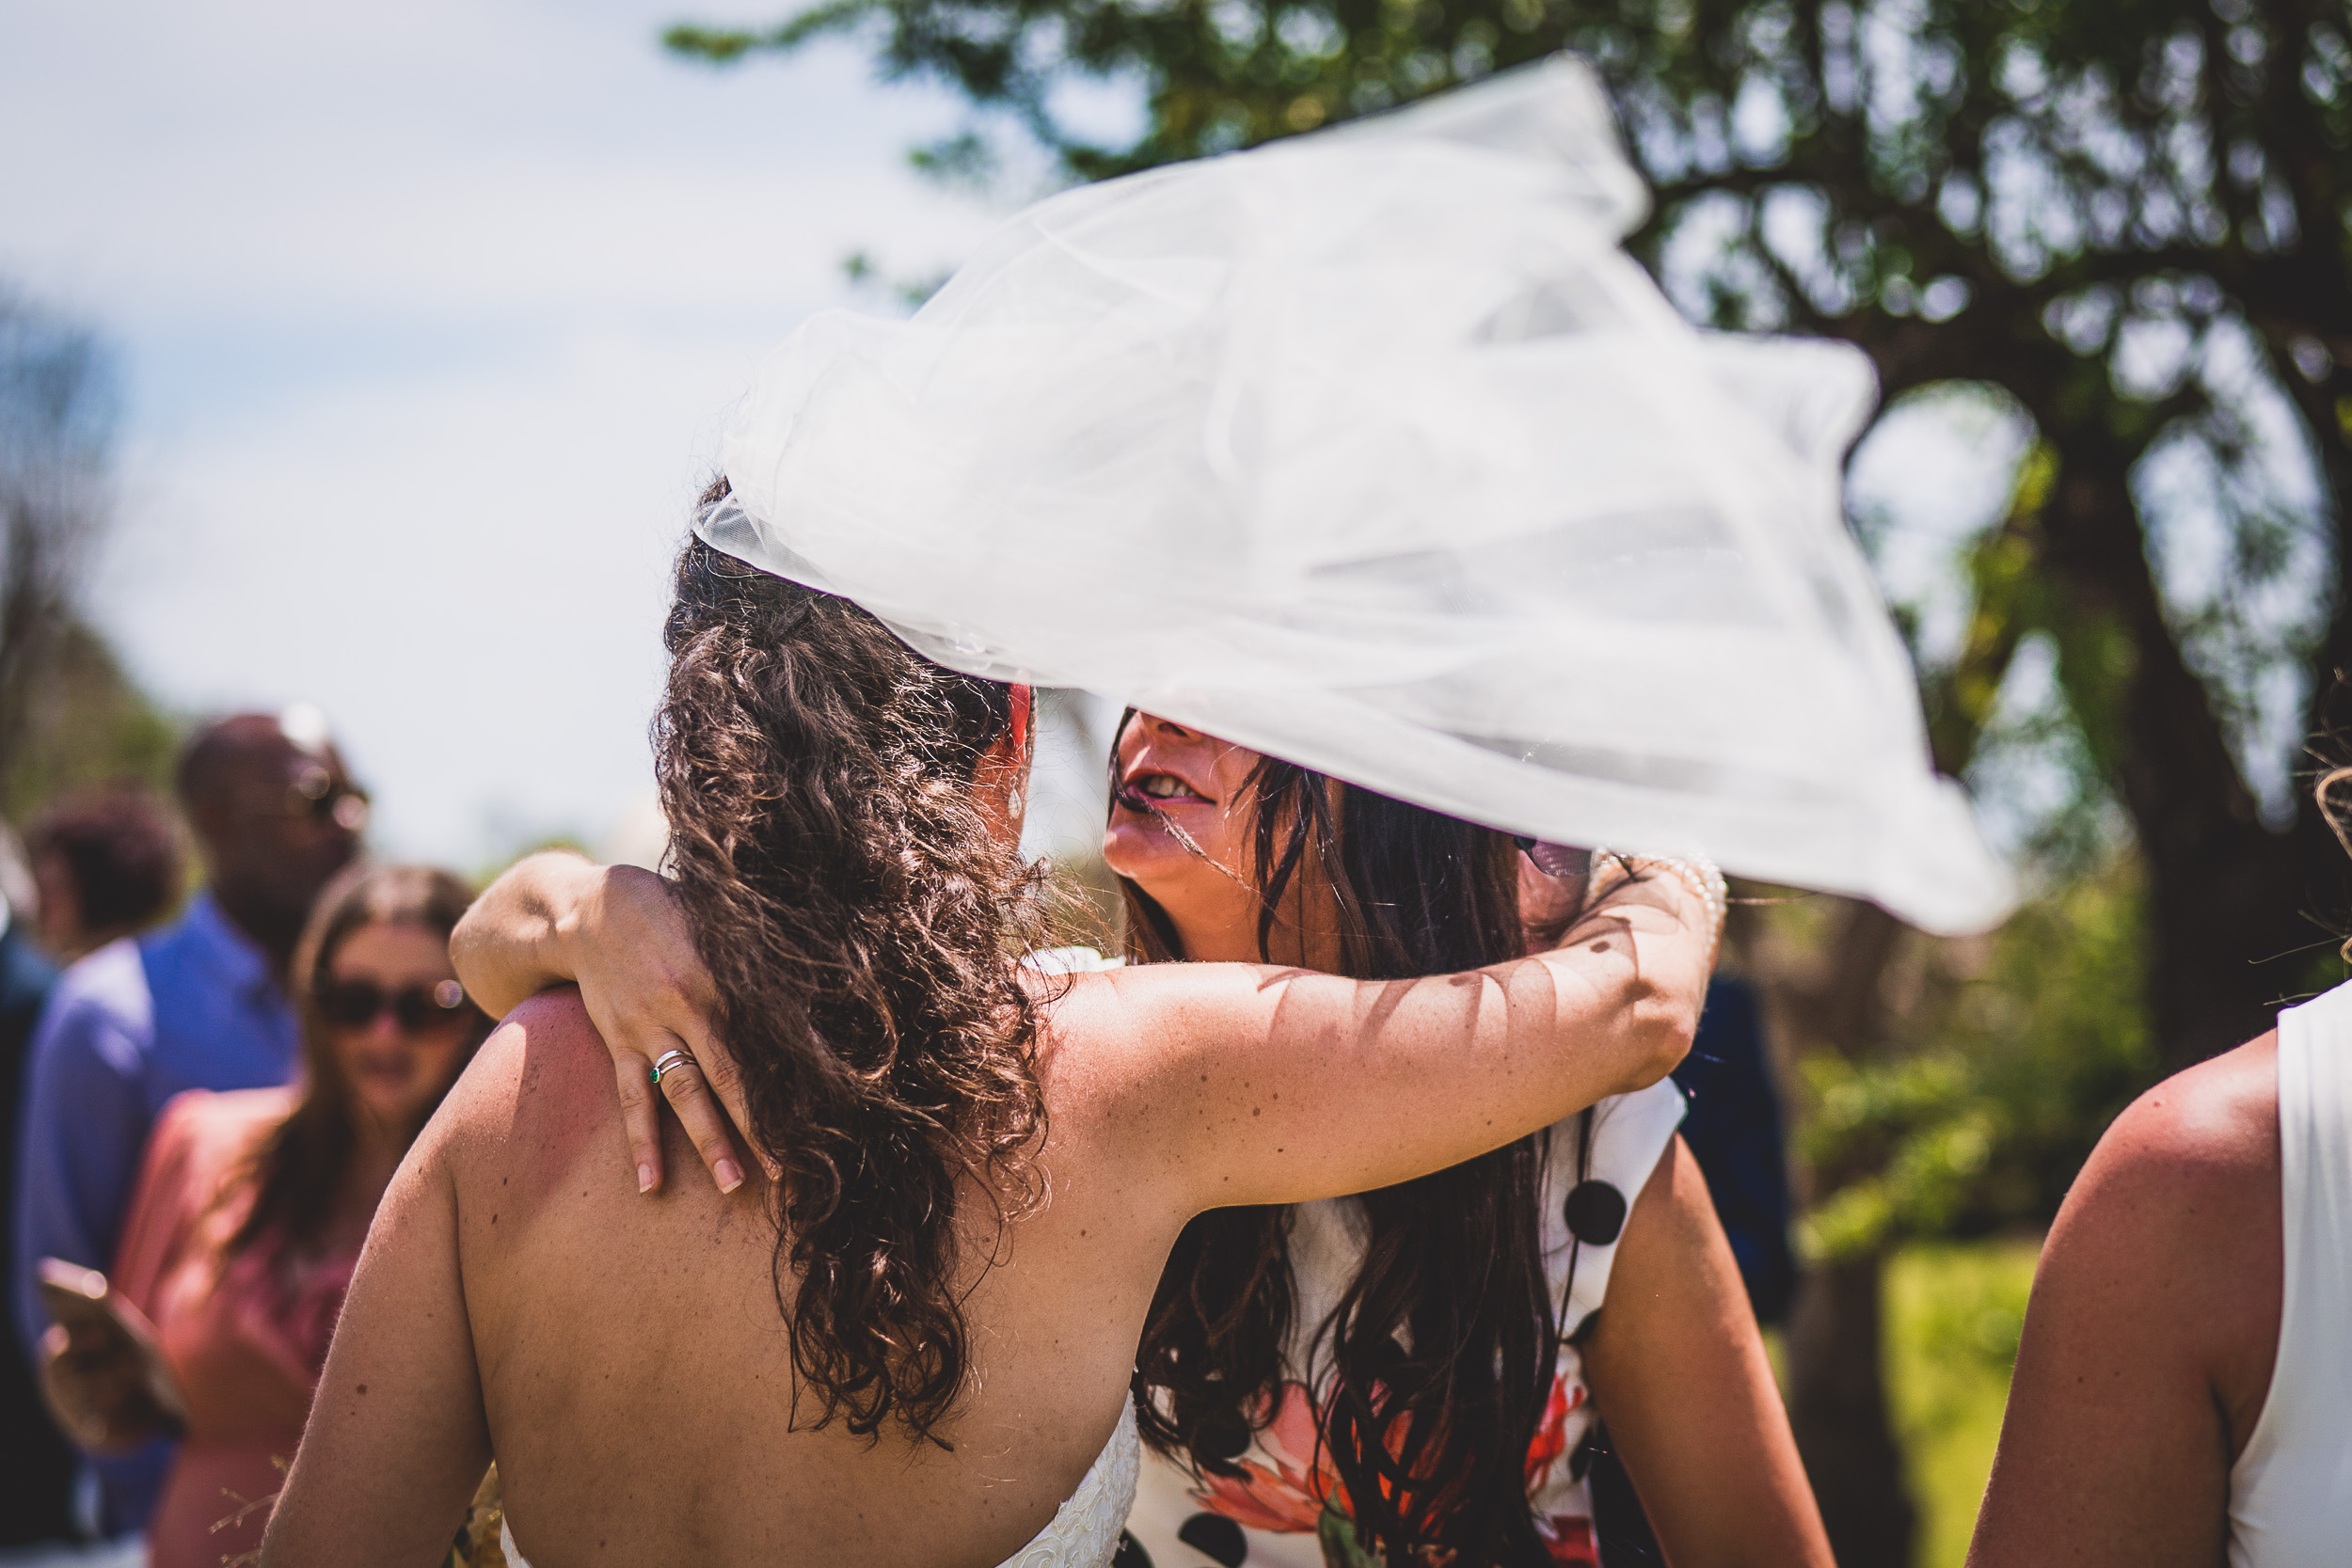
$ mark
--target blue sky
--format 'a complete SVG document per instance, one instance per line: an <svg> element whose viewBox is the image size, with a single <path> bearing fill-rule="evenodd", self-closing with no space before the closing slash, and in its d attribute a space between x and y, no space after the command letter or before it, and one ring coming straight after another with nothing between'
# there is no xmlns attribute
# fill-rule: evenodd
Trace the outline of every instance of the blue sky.
<svg viewBox="0 0 2352 1568"><path fill-rule="evenodd" d="M758 357L810 310L851 300L839 263L863 249L897 277L934 274L962 256L997 213L913 175L903 150L957 124L957 106L937 90L881 87L848 44L722 72L665 56L655 40L669 21L768 20L782 10L668 0L426 0L361 9L270 0L10 0L0 22L0 276L101 327L119 346L128 397L120 519L90 607L149 689L187 713L309 699L326 708L378 800L376 837L386 850L471 864L557 831L606 841L649 793L644 730L658 682L664 565L711 458L722 417ZM1898 575L1932 574L1947 541L1997 502L2013 447L1927 420L1877 437L1856 470L1862 488L1898 502L1920 543L1888 561ZM1041 780L1040 809L1087 815L1082 787Z"/></svg>

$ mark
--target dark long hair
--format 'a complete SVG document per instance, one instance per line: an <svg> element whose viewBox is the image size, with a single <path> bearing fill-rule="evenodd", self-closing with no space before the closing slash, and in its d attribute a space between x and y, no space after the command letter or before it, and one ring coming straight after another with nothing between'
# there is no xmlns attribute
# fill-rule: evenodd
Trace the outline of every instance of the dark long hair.
<svg viewBox="0 0 2352 1568"><path fill-rule="evenodd" d="M1328 1350L1336 1377L1321 1438L1347 1492L1360 1541L1398 1563L1424 1545L1453 1548L1463 1565L1548 1562L1528 1501L1524 1465L1555 1379L1558 1325L1543 1264L1539 1209L1549 1134L1539 1133L1444 1171L1355 1197L1368 1228L1364 1261L1311 1343ZM1260 898L1259 948L1268 958L1279 912L1305 909L1332 923L1342 973L1361 979L1401 978L1472 968L1520 955L1526 946L1517 902L1517 849L1512 838L1266 757L1244 791L1256 812L1248 875ZM1286 1206L1212 1210L1184 1230L1156 1291L1139 1361L1139 1420L1150 1443L1213 1472L1228 1468L1274 1414L1295 1318ZM1172 922L1141 888L1122 878L1131 958L1182 958Z"/></svg>
<svg viewBox="0 0 2352 1568"><path fill-rule="evenodd" d="M974 768L1012 718L1011 689L925 660L859 606L756 570L694 539L680 554L664 641L673 662L653 735L676 889L720 996L717 1022L742 1074L754 1141L779 1165L773 1284L802 1382L819 1401L818 1426L842 1417L851 1432L872 1437L889 1421L929 1439L962 1389L972 1358L957 1286L959 1203L972 1191L994 1195L1000 1222L1032 1200L1045 1111L1033 1069L1037 1011L1010 959L1036 903L1014 847L993 838L972 800Z"/></svg>
<svg viewBox="0 0 2352 1568"><path fill-rule="evenodd" d="M371 925L410 925L446 941L473 898L468 885L448 871L425 865L362 863L343 870L320 895L295 948L289 980L300 1021L304 1064L303 1088L295 1107L261 1145L251 1164L254 1199L227 1247L233 1255L264 1241L294 1256L315 1249L325 1230L357 1143L350 1088L330 1024L321 1016L318 993L344 940ZM444 1095L491 1028L491 1021L468 1003L468 1038L441 1089ZM431 1112L407 1132L412 1139Z"/></svg>

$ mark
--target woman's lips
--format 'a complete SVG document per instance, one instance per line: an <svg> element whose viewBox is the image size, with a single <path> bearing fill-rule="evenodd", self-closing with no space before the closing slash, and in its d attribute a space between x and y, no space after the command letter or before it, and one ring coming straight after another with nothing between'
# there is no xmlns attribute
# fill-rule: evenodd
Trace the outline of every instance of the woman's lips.
<svg viewBox="0 0 2352 1568"><path fill-rule="evenodd" d="M1162 769L1140 769L1123 781L1118 792L1120 805L1145 816L1154 811L1192 805L1207 805L1215 803L1181 777ZM1161 782L1175 787L1164 794L1143 787L1148 782Z"/></svg>

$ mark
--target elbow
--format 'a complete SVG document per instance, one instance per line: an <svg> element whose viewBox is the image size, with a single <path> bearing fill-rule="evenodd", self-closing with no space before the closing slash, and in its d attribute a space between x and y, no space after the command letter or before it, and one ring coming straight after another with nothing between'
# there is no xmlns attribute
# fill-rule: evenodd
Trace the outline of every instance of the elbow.
<svg viewBox="0 0 2352 1568"><path fill-rule="evenodd" d="M482 901L477 899L453 927L448 942L451 962L469 997L492 1017L501 1017L507 1008L498 1005L501 1001L495 970L486 960Z"/></svg>
<svg viewBox="0 0 2352 1568"><path fill-rule="evenodd" d="M511 960L511 942L501 930L494 914L485 911L485 900L478 899L452 930L449 945L450 958L458 979L472 1002L492 1019L501 1018L532 994L530 987L517 987Z"/></svg>
<svg viewBox="0 0 2352 1568"><path fill-rule="evenodd" d="M1666 988L1647 987L1628 1007L1629 1043L1627 1078L1618 1092L1630 1092L1648 1087L1668 1076L1687 1056L1695 1036L1704 995Z"/></svg>

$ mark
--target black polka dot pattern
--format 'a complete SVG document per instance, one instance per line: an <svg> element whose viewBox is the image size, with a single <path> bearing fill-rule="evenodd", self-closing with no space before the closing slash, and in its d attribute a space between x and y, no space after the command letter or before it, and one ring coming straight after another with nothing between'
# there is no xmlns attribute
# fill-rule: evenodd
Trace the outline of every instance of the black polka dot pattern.
<svg viewBox="0 0 2352 1568"><path fill-rule="evenodd" d="M1191 1515L1178 1530L1178 1539L1226 1568L1239 1568L1248 1558L1248 1544L1242 1527L1232 1519L1203 1512Z"/></svg>
<svg viewBox="0 0 2352 1568"><path fill-rule="evenodd" d="M1628 1202L1622 1192L1610 1182L1591 1179L1581 1182L1566 1195L1562 1214L1570 1232L1584 1243L1597 1246L1613 1244L1621 1233L1628 1212Z"/></svg>

